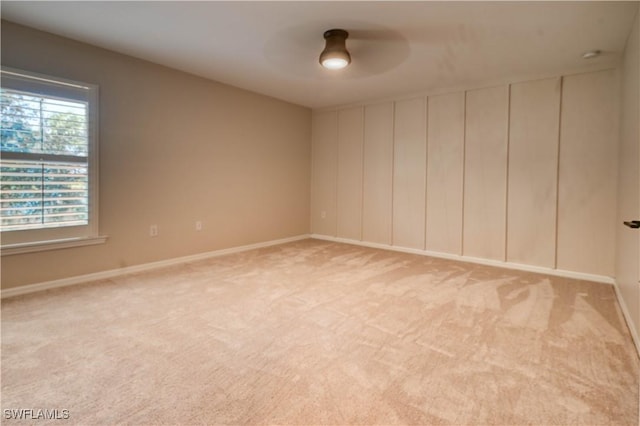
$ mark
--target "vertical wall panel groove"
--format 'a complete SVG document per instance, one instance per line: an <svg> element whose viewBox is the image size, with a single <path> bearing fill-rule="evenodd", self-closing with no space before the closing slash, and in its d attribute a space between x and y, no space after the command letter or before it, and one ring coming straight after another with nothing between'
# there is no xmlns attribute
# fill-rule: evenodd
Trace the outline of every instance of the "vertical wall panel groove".
<svg viewBox="0 0 640 426"><path fill-rule="evenodd" d="M340 124L340 111L336 111L335 138L334 136L335 143L335 174L333 182L335 186L334 193L335 224L334 222L335 229L332 234L337 237L339 236L339 225L340 217L339 219L340 209L339 189L340 181L340 138L339 140L340 130L339 128Z"/></svg>
<svg viewBox="0 0 640 426"><path fill-rule="evenodd" d="M463 127L464 125L463 138L463 152L462 175L462 200L461 223L460 252L458 253L463 256L464 240L464 225L465 203L464 201L465 197L465 187L464 183L466 179L466 174L464 165L466 164L467 136L467 103L468 91L464 91L464 120Z"/></svg>
<svg viewBox="0 0 640 426"><path fill-rule="evenodd" d="M507 162L506 160L505 180L506 184L505 197L505 214L504 247L503 260L507 261L509 239L508 235L509 223L509 181L510 159L511 133L511 117L512 85L509 83L507 90L508 90L507 99L507 150L506 154Z"/></svg>
<svg viewBox="0 0 640 426"><path fill-rule="evenodd" d="M560 77L559 99L558 122L559 123L557 131L557 152L556 165L557 169L556 176L556 193L555 216L554 260L553 267L558 269L558 228L559 206L559 186L560 166L561 144L561 130L560 123L562 123L562 111L563 97L564 77Z"/></svg>
<svg viewBox="0 0 640 426"><path fill-rule="evenodd" d="M317 226L316 220L316 216L314 213L318 208L319 195L318 195L315 181L316 179L317 169L321 166L315 162L317 157L316 152L318 150L317 145L318 145L316 131L317 133L317 114L312 112L311 137L311 142L310 181L310 219L309 217L310 231L313 233Z"/></svg>
<svg viewBox="0 0 640 426"><path fill-rule="evenodd" d="M428 218L428 197L429 189L428 191L429 155L428 149L429 139L428 131L429 129L429 97L424 97L424 120L426 128L425 131L425 150L426 156L424 166L425 167L424 186L425 190L424 199L425 202L424 207L424 223L425 221L424 230L425 233L424 238L424 243L423 248L426 249L428 230L428 226L427 222Z"/></svg>
<svg viewBox="0 0 640 426"><path fill-rule="evenodd" d="M360 180L361 184L360 191L360 227L359 231L360 239L361 241L363 238L363 232L364 224L363 226L364 214L364 167L365 157L364 159L365 151L365 107L361 107L361 125L362 139L360 157L361 155L360 176Z"/></svg>
<svg viewBox="0 0 640 426"><path fill-rule="evenodd" d="M393 204L394 194L394 190L395 162L395 117L396 103L392 101L391 106L391 137L392 141L391 143L392 147L391 158L391 201L389 206L390 212L390 219L391 217L390 228L391 244L394 245L395 243L395 237L393 231L394 211Z"/></svg>

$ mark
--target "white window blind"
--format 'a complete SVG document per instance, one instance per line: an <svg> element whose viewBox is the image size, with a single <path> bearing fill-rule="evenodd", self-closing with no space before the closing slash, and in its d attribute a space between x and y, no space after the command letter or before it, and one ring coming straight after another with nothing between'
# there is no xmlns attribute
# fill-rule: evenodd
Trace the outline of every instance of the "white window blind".
<svg viewBox="0 0 640 426"><path fill-rule="evenodd" d="M95 235L97 230L96 215L97 198L96 171L97 164L95 138L95 87L16 71L3 70L1 87L0 164L0 224L4 246L7 239L12 243L46 241Z"/></svg>
<svg viewBox="0 0 640 426"><path fill-rule="evenodd" d="M15 230L57 226L86 225L88 221L88 120L86 103L64 101L2 88L1 98L2 115L0 140L2 152L1 181L1 224L4 230Z"/></svg>

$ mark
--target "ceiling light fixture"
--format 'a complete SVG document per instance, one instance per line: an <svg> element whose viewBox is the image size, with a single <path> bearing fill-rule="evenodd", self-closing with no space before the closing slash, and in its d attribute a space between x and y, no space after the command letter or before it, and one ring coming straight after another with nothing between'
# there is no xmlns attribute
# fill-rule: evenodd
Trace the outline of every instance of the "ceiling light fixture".
<svg viewBox="0 0 640 426"><path fill-rule="evenodd" d="M351 58L349 53L346 48L346 40L349 35L347 31L340 29L332 29L324 32L324 38L326 42L325 48L320 55L319 61L322 66L328 69L341 69L350 64Z"/></svg>

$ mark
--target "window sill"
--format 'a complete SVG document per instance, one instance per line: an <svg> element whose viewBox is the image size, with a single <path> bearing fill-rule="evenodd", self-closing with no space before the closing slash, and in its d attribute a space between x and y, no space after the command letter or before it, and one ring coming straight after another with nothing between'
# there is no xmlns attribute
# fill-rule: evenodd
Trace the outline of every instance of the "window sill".
<svg viewBox="0 0 640 426"><path fill-rule="evenodd" d="M1 247L0 252L1 256L5 256L44 251L61 249L84 246L101 244L105 243L108 237L106 236L99 236L97 237L85 237L75 238L56 240L25 243L6 245Z"/></svg>

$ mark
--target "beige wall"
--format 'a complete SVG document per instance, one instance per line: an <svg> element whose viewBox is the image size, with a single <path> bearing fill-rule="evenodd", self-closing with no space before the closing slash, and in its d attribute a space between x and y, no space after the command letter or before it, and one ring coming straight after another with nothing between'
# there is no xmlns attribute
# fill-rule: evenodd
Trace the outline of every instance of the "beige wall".
<svg viewBox="0 0 640 426"><path fill-rule="evenodd" d="M636 336L640 329L640 285L638 281L639 277L639 244L640 231L627 228L621 222L640 219L640 177L639 173L640 151L640 87L639 83L640 75L640 16L636 16L634 27L627 41L622 67L621 102L621 138L619 159L618 194L618 214L616 222L617 237L616 264L616 281L621 295L636 332ZM640 340L635 343L640 347Z"/></svg>
<svg viewBox="0 0 640 426"><path fill-rule="evenodd" d="M364 155L342 156L336 145L350 145L342 130L350 128L342 109L314 111L313 150L324 155L313 155L314 177L312 181L312 233L444 254L610 277L614 275L615 221L618 121L616 72L612 69L444 94L417 97L363 106L365 113L354 114L354 126L364 129ZM344 186L334 175L342 169L363 174L363 185ZM349 221L349 232L335 232L343 214L364 217L363 221ZM339 201L347 199L353 200L347 206ZM336 127L336 115L343 118ZM351 182L361 181L350 175Z"/></svg>
<svg viewBox="0 0 640 426"><path fill-rule="evenodd" d="M100 233L109 237L107 243L102 245L2 257L2 289L215 250L309 233L309 199L311 140L311 113L308 109L204 79L133 58L2 21L2 65L100 85ZM159 236L151 239L148 233L150 224L158 224ZM201 220L205 227L200 233L195 230L195 220Z"/></svg>

